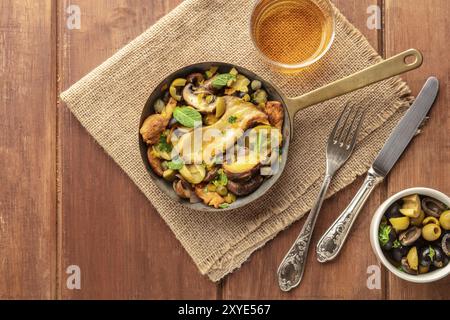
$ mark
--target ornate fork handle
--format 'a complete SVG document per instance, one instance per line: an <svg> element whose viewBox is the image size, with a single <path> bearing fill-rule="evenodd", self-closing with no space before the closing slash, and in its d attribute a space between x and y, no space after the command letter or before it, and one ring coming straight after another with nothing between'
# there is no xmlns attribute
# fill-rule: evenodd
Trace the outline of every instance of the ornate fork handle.
<svg viewBox="0 0 450 320"><path fill-rule="evenodd" d="M317 260L322 263L333 260L339 253L344 244L346 239L355 220L369 196L374 189L384 178L379 175L371 168L363 184L358 192L348 206L331 226L324 234L319 241L316 248Z"/></svg>
<svg viewBox="0 0 450 320"><path fill-rule="evenodd" d="M317 218L332 178L332 175L327 174L324 179L318 198L314 206L311 210L303 227L298 237L283 260L278 270L278 279L281 290L288 291L297 286L300 282L304 273L309 246L311 238Z"/></svg>

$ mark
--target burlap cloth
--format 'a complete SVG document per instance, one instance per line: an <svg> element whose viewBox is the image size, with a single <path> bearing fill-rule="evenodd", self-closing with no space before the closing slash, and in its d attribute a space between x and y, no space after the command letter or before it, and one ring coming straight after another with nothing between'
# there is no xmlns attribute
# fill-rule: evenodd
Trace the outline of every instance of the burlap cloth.
<svg viewBox="0 0 450 320"><path fill-rule="evenodd" d="M296 118L294 139L290 147L288 164L282 177L266 196L243 209L227 212L205 213L189 210L171 200L155 186L141 160L137 138L140 114L145 103L153 89L165 76L186 65L204 61L222 61L246 67L274 83L288 96L297 96L382 60L363 36L336 9L337 23L337 35L331 50L319 63L297 75L284 75L273 71L258 56L249 37L249 19L254 0L186 0L170 13L62 94L62 99L81 123L149 199L192 258L202 274L207 274L211 280L217 281L240 266L251 254L308 211L315 200L325 170L325 142L346 101L365 108L367 115L360 142L353 156L333 180L329 195L334 194L365 172L404 111L411 99L407 85L398 78L391 79L325 103L319 104L301 112Z"/></svg>

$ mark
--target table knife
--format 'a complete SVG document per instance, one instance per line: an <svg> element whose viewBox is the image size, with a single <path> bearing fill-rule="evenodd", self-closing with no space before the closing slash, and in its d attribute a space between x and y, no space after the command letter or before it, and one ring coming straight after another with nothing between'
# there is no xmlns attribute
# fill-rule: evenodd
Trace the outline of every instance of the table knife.
<svg viewBox="0 0 450 320"><path fill-rule="evenodd" d="M324 234L319 241L316 248L317 258L319 262L326 262L334 259L339 253L343 246L353 224L366 201L374 189L388 174L402 154L414 136L428 113L436 98L439 90L439 81L434 77L430 77L427 81L412 105L397 125L383 147L373 163L362 186L353 199L344 211Z"/></svg>

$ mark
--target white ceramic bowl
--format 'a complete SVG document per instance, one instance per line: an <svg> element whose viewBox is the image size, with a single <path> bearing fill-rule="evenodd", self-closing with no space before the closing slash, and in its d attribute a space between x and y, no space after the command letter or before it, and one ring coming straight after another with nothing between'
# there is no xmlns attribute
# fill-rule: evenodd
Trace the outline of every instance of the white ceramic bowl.
<svg viewBox="0 0 450 320"><path fill-rule="evenodd" d="M421 188L413 188L404 190L392 196L383 203L374 214L370 227L370 241L374 252L377 257L388 270L400 278L411 282L420 283L427 283L439 280L449 275L450 273L450 263L445 267L425 274L413 275L408 274L399 270L385 257L378 240L378 230L382 218L387 209L395 202L408 195L417 194L431 197L440 201L450 207L450 197L438 191L432 189L419 187Z"/></svg>

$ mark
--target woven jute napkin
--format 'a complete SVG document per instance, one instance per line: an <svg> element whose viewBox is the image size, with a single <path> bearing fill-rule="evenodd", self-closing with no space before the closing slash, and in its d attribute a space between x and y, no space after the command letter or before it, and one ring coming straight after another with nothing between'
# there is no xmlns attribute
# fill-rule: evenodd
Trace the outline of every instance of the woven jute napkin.
<svg viewBox="0 0 450 320"><path fill-rule="evenodd" d="M315 200L325 168L325 142L346 102L365 108L367 113L363 131L353 156L334 179L328 197L349 184L358 176L365 172L411 100L407 85L398 78L392 78L345 96L306 109L297 116L295 122L295 135L290 147L288 163L282 177L266 196L242 209L228 212L204 213L186 209L161 192L152 181L141 159L137 137L141 111L152 90L170 73L186 65L206 61L223 61L248 68L279 87L288 96L297 96L362 69L382 60L358 30L336 9L337 27L335 40L331 49L320 62L296 75L285 75L274 71L260 59L251 42L249 32L249 20L254 0L186 0L166 16L62 94L62 99L81 123L106 151L129 176L155 207L192 258L202 274L207 274L211 280L217 281L240 266L251 254L308 211Z"/></svg>

